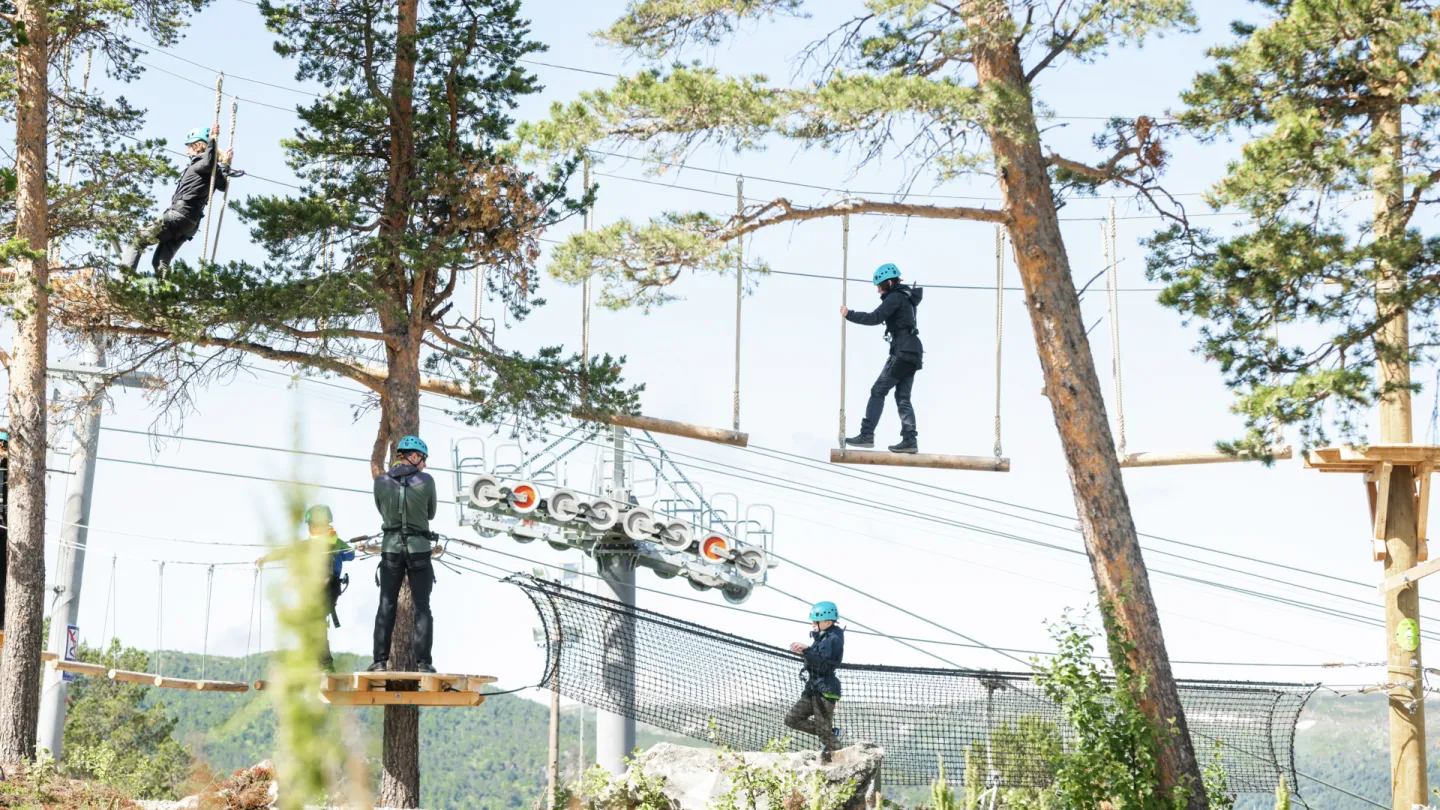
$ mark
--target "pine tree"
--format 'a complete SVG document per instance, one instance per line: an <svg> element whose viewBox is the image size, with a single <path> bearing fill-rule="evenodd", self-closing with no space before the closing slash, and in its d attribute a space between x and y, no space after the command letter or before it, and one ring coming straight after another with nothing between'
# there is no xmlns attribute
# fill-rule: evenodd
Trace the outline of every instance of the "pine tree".
<svg viewBox="0 0 1440 810"><path fill-rule="evenodd" d="M563 163L542 176L518 169L499 153L516 99L540 89L517 61L543 47L532 41L516 0L436 0L421 8L416 0L329 0L295 5L260 3L278 53L296 61L298 79L318 82L328 93L297 111L303 126L283 145L304 188L289 196L252 196L235 208L269 258L265 262L177 263L163 279L121 272L95 307L74 311L76 324L128 338L117 350L132 360L163 357L171 376L204 375L231 367L247 354L352 379L374 394L380 421L371 455L373 475L384 472L401 436L420 433L420 391L447 394L470 402L460 416L474 423L512 416L524 425L586 405L602 411L633 409L639 389L620 386L620 359L566 357L557 346L527 356L497 347L493 330L465 314L459 290L483 282L518 320L538 304L539 234L588 203L588 194L571 200L564 189L576 163ZM419 802L418 713L415 707L386 707L381 805L413 808ZM409 584L403 589L390 661L395 668L412 668Z"/></svg>
<svg viewBox="0 0 1440 810"><path fill-rule="evenodd" d="M1247 436L1221 446L1251 452L1269 442L1275 424L1297 424L1305 444L1329 443L1332 433L1351 443L1369 444L1364 417L1377 404L1379 444L1412 443L1411 365L1430 358L1440 332L1440 238L1422 232L1423 209L1440 200L1434 192L1440 177L1440 113L1434 103L1440 82L1440 6L1408 0L1256 0L1258 22L1236 22L1234 42L1211 50L1214 67L1198 76L1186 94L1182 123L1204 139L1237 133L1249 136L1241 154L1207 198L1211 207L1244 212L1246 221L1221 235L1179 223L1152 238L1151 275L1168 283L1160 301L1201 322L1201 350L1218 362L1247 422ZM1392 701L1389 708L1392 792L1396 808L1426 803L1425 707ZM1415 565L1418 551L1414 469L1399 464L1389 482L1384 575L1393 576ZM1422 653L1394 640L1400 622L1420 617L1418 585L1385 592L1386 632L1391 666L1417 666Z"/></svg>
<svg viewBox="0 0 1440 810"><path fill-rule="evenodd" d="M1043 115L1035 84L1045 72L1101 59L1112 50L1195 25L1187 0L1148 0L1064 2L871 0L864 12L823 37L795 60L810 71L786 87L759 75L727 76L712 68L680 63L687 47L714 47L755 22L805 12L803 0L631 0L624 16L598 36L654 66L553 109L549 120L521 129L516 153L537 160L559 160L586 149L646 151L676 161L698 146L712 144L744 153L777 141L857 159L856 167L882 157L913 168L907 182L929 173L940 183L990 170L997 175L1003 201L992 209L857 198L807 207L782 198L748 206L733 218L697 211L673 211L644 224L625 220L572 238L555 252L554 273L572 283L596 273L602 281L601 304L616 307L662 304L685 270L733 271L736 240L765 227L849 215L909 216L1004 225L1011 237L1099 596L1107 604L1110 636L1132 642L1111 652L1129 661L1137 705L1162 733L1157 743L1160 787L1194 809L1207 807L1200 774L1180 706L1083 323L1055 207L1067 194L1111 185L1153 198L1165 156L1154 120L1112 120L1097 141L1104 152L1088 162L1047 151L1038 124Z"/></svg>

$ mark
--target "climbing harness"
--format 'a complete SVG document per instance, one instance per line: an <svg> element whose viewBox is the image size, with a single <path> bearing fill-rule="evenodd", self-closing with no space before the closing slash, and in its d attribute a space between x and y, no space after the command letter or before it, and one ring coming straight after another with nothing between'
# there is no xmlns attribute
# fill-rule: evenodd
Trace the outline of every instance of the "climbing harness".
<svg viewBox="0 0 1440 810"><path fill-rule="evenodd" d="M742 309L744 272L743 256L744 252L744 235L736 236L736 281L734 390L733 407L733 429L739 432L740 426L741 341ZM744 211L743 192L744 176L736 176L736 217L737 227L743 220Z"/></svg>
<svg viewBox="0 0 1440 810"><path fill-rule="evenodd" d="M222 193L222 200L217 218L214 243L210 251L210 263L214 263L218 249L225 211L228 205L229 182ZM233 163L233 152L235 140L236 122L238 107L238 100L232 97L230 124L227 145L227 150L231 151L231 159ZM212 171L211 185L213 194L214 176ZM210 202L207 198L207 211ZM218 172L218 154L216 170Z"/></svg>
<svg viewBox="0 0 1440 810"><path fill-rule="evenodd" d="M218 153L212 163L212 169L210 174L208 191L205 199L206 209L205 228L202 243L201 260L205 260L205 246L209 245L210 225L214 207L211 202L219 168ZM214 123L210 131L210 140L215 140L219 130L221 110L223 99L222 89L223 85L223 73L217 74L215 107L214 112ZM206 148L211 148L208 144Z"/></svg>

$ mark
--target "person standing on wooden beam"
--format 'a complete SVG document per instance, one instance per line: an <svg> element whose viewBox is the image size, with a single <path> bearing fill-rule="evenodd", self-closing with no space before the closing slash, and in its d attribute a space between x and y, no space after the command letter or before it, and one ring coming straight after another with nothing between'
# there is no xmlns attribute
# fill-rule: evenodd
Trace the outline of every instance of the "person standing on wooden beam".
<svg viewBox="0 0 1440 810"><path fill-rule="evenodd" d="M417 671L435 673L431 655L433 631L430 597L435 578L431 560L432 544L437 535L429 529L429 522L436 516L438 503L436 486L432 477L424 472L428 456L428 446L417 436L404 436L397 445L397 456L392 467L374 480L374 499L382 518L382 559L377 572L380 596L374 631L373 662L367 671L387 671L400 592L404 581L408 577L414 602L413 648Z"/></svg>
<svg viewBox="0 0 1440 810"><path fill-rule="evenodd" d="M917 325L917 308L923 296L923 289L903 283L898 267L891 262L880 266L873 275L873 282L881 299L879 307L872 312L866 313L851 310L842 305L840 309L842 316L851 323L868 326L885 324L885 339L890 343L889 356L879 376L873 385L858 436L845 438L845 445L860 448L874 448L874 432L883 411L886 397L893 388L901 425L901 443L887 447L891 452L913 454L918 452L916 420L911 398L915 373L923 367L923 349Z"/></svg>

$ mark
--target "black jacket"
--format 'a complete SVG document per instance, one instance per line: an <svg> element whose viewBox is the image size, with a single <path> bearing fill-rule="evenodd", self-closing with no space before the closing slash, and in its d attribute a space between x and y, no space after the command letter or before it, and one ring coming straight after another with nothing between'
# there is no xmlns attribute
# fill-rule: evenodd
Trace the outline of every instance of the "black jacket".
<svg viewBox="0 0 1440 810"><path fill-rule="evenodd" d="M211 171L215 168L216 154L216 143L212 138L204 152L191 158L189 164L183 171L171 201L170 209L179 212L192 221L198 221L203 217L210 193ZM215 174L213 190L223 192L228 188L229 165L221 164Z"/></svg>
<svg viewBox="0 0 1440 810"><path fill-rule="evenodd" d="M804 691L805 695L820 695L837 699L841 696L841 684L835 673L836 665L843 663L844 647L844 630L837 624L823 631L811 631L812 643L804 652L806 685Z"/></svg>
<svg viewBox="0 0 1440 810"><path fill-rule="evenodd" d="M851 310L846 319L854 324L870 326L884 323L886 327L886 339L890 341L890 355L899 357L920 368L923 358L923 346L918 336L917 309L923 297L923 289L900 284L884 295L878 308L869 314Z"/></svg>
<svg viewBox="0 0 1440 810"><path fill-rule="evenodd" d="M399 463L375 479L373 488L375 503L382 519L383 540L381 549L385 553L406 553L414 555L428 555L431 550L429 523L437 514L437 495L435 482L430 475L407 463Z"/></svg>

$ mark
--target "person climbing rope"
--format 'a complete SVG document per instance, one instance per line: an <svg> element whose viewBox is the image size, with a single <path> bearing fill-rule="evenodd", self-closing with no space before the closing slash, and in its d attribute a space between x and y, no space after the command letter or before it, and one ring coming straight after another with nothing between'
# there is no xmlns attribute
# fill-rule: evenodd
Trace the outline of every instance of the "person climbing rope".
<svg viewBox="0 0 1440 810"><path fill-rule="evenodd" d="M784 724L789 728L817 736L822 743L821 763L831 762L833 752L839 748L839 729L834 726L835 708L841 696L841 685L836 673L836 665L842 663L844 651L844 631L836 623L839 619L838 609L834 602L825 601L814 604L808 617L812 623L811 642L808 646L799 642L790 644L790 650L802 656L805 662L802 677L805 682L801 696L786 714Z"/></svg>
<svg viewBox="0 0 1440 810"><path fill-rule="evenodd" d="M923 298L923 289L902 283L898 267L891 262L880 266L873 275L873 282L882 299L878 308L870 313L855 312L842 305L840 314L850 322L867 326L885 324L885 336L890 345L889 356L872 388L858 435L844 440L847 446L871 449L874 445L874 432L884 408L885 398L893 388L901 425L901 443L887 447L894 453L918 453L916 421L911 396L915 373L923 367L923 350L917 326L917 308Z"/></svg>
<svg viewBox="0 0 1440 810"><path fill-rule="evenodd" d="M229 178L242 177L245 172L230 168L233 150L219 150L210 126L193 129L187 136L185 142L190 162L181 175L168 209L140 230L125 250L121 259L122 265L132 271L137 269L141 253L150 245L157 245L151 263L157 275L163 275L169 271L171 261L181 246L195 235L203 219L210 195L215 191L227 191Z"/></svg>
<svg viewBox="0 0 1440 810"><path fill-rule="evenodd" d="M433 633L430 597L435 578L431 560L432 542L437 536L428 528L437 511L437 491L433 478L424 472L429 448L418 436L405 436L397 443L397 456L391 468L374 480L374 499L382 518L382 559L376 574L381 593L375 622L372 671L387 671L399 595L403 583L408 576L414 604L414 633L412 642L417 671L434 673L431 656Z"/></svg>
<svg viewBox="0 0 1440 810"><path fill-rule="evenodd" d="M303 521L308 530L308 537L294 545L277 549L255 561L258 568L268 563L289 558L302 550L306 541L319 541L324 544L330 559L324 590L326 601L328 618L336 628L340 627L337 610L338 599L348 585L348 574L343 574L343 563L354 561L355 553L349 543L339 537L333 526L333 512L327 505L315 505L306 510ZM320 662L323 672L334 672L334 664L329 643L327 626L321 637Z"/></svg>

